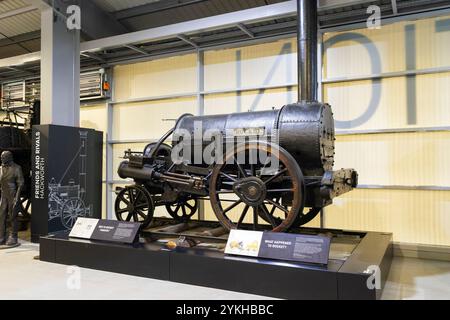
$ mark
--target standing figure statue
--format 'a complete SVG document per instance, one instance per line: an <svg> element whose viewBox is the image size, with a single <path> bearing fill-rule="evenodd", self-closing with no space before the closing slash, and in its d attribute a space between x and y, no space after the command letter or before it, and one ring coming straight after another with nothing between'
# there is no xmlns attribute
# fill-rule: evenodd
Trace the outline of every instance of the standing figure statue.
<svg viewBox="0 0 450 320"><path fill-rule="evenodd" d="M18 206L20 198L20 195L24 185L24 179L21 166L14 163L13 154L9 151L4 151L1 155L0 182L1 195L0 204L0 245L13 246L18 245ZM7 225L9 225L9 235L6 239L7 231Z"/></svg>

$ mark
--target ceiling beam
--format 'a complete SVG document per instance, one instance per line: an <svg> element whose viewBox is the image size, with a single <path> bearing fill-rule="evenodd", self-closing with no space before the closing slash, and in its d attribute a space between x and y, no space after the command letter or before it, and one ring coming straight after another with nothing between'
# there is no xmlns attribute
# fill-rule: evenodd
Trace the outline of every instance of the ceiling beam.
<svg viewBox="0 0 450 320"><path fill-rule="evenodd" d="M391 0L392 10L394 15L397 15L398 13L397 0Z"/></svg>
<svg viewBox="0 0 450 320"><path fill-rule="evenodd" d="M102 63L106 63L106 60L100 57L93 53L87 52L83 52L85 53L80 53L80 55L85 57L93 59Z"/></svg>
<svg viewBox="0 0 450 320"><path fill-rule="evenodd" d="M134 45L125 45L125 47L130 49L134 51L142 54L148 56L146 55L150 55L148 54L150 53L145 50Z"/></svg>
<svg viewBox="0 0 450 320"><path fill-rule="evenodd" d="M195 43L195 42L191 40L187 37L183 35L177 35L177 39L178 38L183 41L197 49L200 47Z"/></svg>
<svg viewBox="0 0 450 320"><path fill-rule="evenodd" d="M0 47L2 47L17 44L24 42L40 39L40 30L39 30L27 33L18 35L17 36L0 39Z"/></svg>
<svg viewBox="0 0 450 320"><path fill-rule="evenodd" d="M159 1L152 3L142 5L135 7L122 10L115 12L114 15L117 20L122 20L140 16L149 14L165 10L172 9L201 2L205 2L207 0L165 0L163 1Z"/></svg>
<svg viewBox="0 0 450 320"><path fill-rule="evenodd" d="M41 56L41 52L33 52L35 53L30 53L18 56L16 56L8 58L0 59L0 68L5 67L14 66L18 66L35 61L39 61Z"/></svg>
<svg viewBox="0 0 450 320"><path fill-rule="evenodd" d="M30 71L26 70L22 68L9 66L9 67L6 68L13 71L19 72L30 75L36 75L37 73Z"/></svg>
<svg viewBox="0 0 450 320"><path fill-rule="evenodd" d="M50 2L47 0L24 0L31 5L36 8L40 10L42 10L46 9L51 8Z"/></svg>
<svg viewBox="0 0 450 320"><path fill-rule="evenodd" d="M38 10L39 9L32 5L31 5L12 10L2 13L0 13L0 20L12 17L34 11Z"/></svg>
<svg viewBox="0 0 450 320"><path fill-rule="evenodd" d="M219 28L233 27L240 23L250 23L269 19L295 15L297 9L296 2L292 0L271 5L262 6L254 8L203 18L164 26L125 34L81 43L81 51L95 51L104 50L108 48L119 47L130 44L135 44L148 41L153 41L175 37L179 35L187 35L194 32L201 32Z"/></svg>
<svg viewBox="0 0 450 320"><path fill-rule="evenodd" d="M251 38L255 38L255 37L254 33L249 30L244 24L240 23L236 25L238 26L237 27Z"/></svg>

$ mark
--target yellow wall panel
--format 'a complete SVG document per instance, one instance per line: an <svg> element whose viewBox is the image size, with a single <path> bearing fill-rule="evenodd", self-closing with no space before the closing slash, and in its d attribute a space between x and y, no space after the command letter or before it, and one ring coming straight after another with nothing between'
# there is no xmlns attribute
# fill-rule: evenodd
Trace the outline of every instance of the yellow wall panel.
<svg viewBox="0 0 450 320"><path fill-rule="evenodd" d="M400 190L368 190L358 189L334 200L334 205L326 208L326 227L350 230L362 230L388 232L393 232L395 242L400 242L450 246L450 192L444 191L422 191Z"/></svg>
<svg viewBox="0 0 450 320"><path fill-rule="evenodd" d="M105 104L100 104L96 105L91 105L80 108L80 126L85 128L89 128L104 132L104 134L107 130L107 113Z"/></svg>
<svg viewBox="0 0 450 320"><path fill-rule="evenodd" d="M375 106L373 115L364 124L351 126L352 130L384 129L444 126L448 126L450 122L450 108L447 107L450 100L450 73L442 73L440 74L422 75L416 77L416 90L407 92L407 78L401 77L384 79L376 84L371 81L357 81L341 83L328 84L324 86L324 100L331 104L335 115L335 119L341 121L348 121L356 119L368 110L373 95L376 95L375 87L381 87L380 102ZM416 114L416 124L408 124L408 108L407 97L408 93L415 99L415 105L410 105L410 113Z"/></svg>
<svg viewBox="0 0 450 320"><path fill-rule="evenodd" d="M211 51L205 52L204 60L205 80L205 90L214 90L244 87L271 85L289 83L295 82L297 77L297 60L295 39L288 39L270 43L262 44L224 50Z"/></svg>
<svg viewBox="0 0 450 320"><path fill-rule="evenodd" d="M197 90L196 70L196 55L191 54L155 60L147 62L114 67L114 80L115 100L132 99L142 97L157 96L181 93L193 92Z"/></svg>
<svg viewBox="0 0 450 320"><path fill-rule="evenodd" d="M115 105L113 111L113 138L122 140L125 139L153 139L158 138L174 126L175 122L173 119L176 119L184 113L188 113L195 114L197 109L197 101L193 98L181 98L175 99L149 102L145 102Z"/></svg>
<svg viewBox="0 0 450 320"><path fill-rule="evenodd" d="M205 114L209 115L214 114L223 114L239 112L248 112L252 107L256 107L252 110L256 111L269 110L273 108L280 109L284 104L292 103L297 100L297 90L281 88L279 89L274 89L266 90L262 93L257 91L248 91L244 92L238 97L233 93L208 95L205 99ZM240 101L241 110L238 110L239 103L238 102L238 98Z"/></svg>
<svg viewBox="0 0 450 320"><path fill-rule="evenodd" d="M379 55L381 63L379 72L388 72L403 71L407 69L419 69L446 66L450 66L450 57L448 53L450 49L450 32L440 31L439 22L448 24L449 15L438 19L434 18L410 21L405 21L387 25L383 25L381 29L359 29L348 32L336 32L324 34L324 42L330 44L324 58L324 77L329 78L368 75L373 73L373 63L369 51L372 51L372 56ZM355 38L363 39L370 45L365 45L355 40ZM343 40L331 45L333 40L339 39Z"/></svg>
<svg viewBox="0 0 450 320"><path fill-rule="evenodd" d="M102 154L103 156L102 179L105 180L106 178L106 148L107 116L107 112L105 104L100 104L96 105L83 106L80 110L80 126L86 128L95 129L95 130L103 132L103 140L104 142Z"/></svg>
<svg viewBox="0 0 450 320"><path fill-rule="evenodd" d="M395 185L415 186L422 185L450 186L450 168L445 160L450 158L450 132L385 134L338 136L336 145L335 168L355 168L359 174L360 184Z"/></svg>

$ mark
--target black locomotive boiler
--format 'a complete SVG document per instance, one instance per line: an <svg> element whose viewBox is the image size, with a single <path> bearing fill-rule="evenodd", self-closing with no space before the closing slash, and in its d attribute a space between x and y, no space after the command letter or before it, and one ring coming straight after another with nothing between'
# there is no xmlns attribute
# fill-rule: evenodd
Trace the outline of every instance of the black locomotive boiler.
<svg viewBox="0 0 450 320"><path fill-rule="evenodd" d="M145 227L151 223L155 206L165 206L172 217L180 221L187 221L198 209L199 199L209 200L218 221L227 229L250 227L257 229L263 225L271 230L280 232L308 223L325 207L331 204L334 198L352 190L357 184L358 174L352 168L333 171L335 131L332 111L329 105L316 102L302 102L285 106L277 110L205 116L184 115L179 118L174 128L164 135L158 142L147 145L143 152L127 151L118 171L120 178L133 178L134 184L118 189L115 205L116 216L119 220L138 221ZM172 136L172 145L164 143ZM211 145L216 146L211 153L207 152ZM205 158L204 154L211 154L211 158ZM223 155L218 150L224 150Z"/></svg>

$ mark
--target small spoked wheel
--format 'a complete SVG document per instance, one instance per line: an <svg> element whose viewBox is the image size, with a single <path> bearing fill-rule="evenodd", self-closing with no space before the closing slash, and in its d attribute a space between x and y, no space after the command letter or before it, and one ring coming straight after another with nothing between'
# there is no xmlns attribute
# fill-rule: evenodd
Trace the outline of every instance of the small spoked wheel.
<svg viewBox="0 0 450 320"><path fill-rule="evenodd" d="M72 229L78 217L84 217L86 212L85 204L84 203L81 199L77 198L75 199L70 199L66 201L63 205L61 215L61 221L63 225L66 229Z"/></svg>
<svg viewBox="0 0 450 320"><path fill-rule="evenodd" d="M130 221L142 223L141 228L144 229L152 222L155 207L151 196L144 187L137 185L130 185L132 186L127 186L118 192L115 204L115 211L117 220L130 222Z"/></svg>
<svg viewBox="0 0 450 320"><path fill-rule="evenodd" d="M166 209L170 215L170 216L176 220L184 222L189 220L197 211L198 209L198 200L194 198L188 198L169 205L166 205Z"/></svg>
<svg viewBox="0 0 450 320"><path fill-rule="evenodd" d="M296 222L299 212L303 212L305 191L304 178L299 166L295 160L286 150L274 144L250 142L237 147L235 151L228 153L225 157L225 161L221 164L216 164L212 171L209 194L212 207L220 223L227 229L239 229L244 228L244 223L250 223L255 230L260 227L260 218L263 217L261 222L267 221L272 231L281 232L288 230ZM277 199L286 199L290 206L283 206Z"/></svg>

